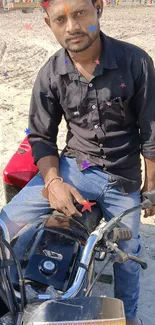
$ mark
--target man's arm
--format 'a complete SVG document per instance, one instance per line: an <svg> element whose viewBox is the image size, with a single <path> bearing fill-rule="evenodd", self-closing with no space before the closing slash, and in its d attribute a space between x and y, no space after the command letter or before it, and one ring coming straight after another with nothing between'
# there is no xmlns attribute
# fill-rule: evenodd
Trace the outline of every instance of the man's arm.
<svg viewBox="0 0 155 325"><path fill-rule="evenodd" d="M49 75L51 70L48 62L39 72L34 85L31 98L29 117L29 125L30 133L28 136L29 141L32 148L32 154L34 158L34 162L38 167L45 181L51 176L59 174L59 156L58 152L57 141L58 127L62 119L63 111L54 93L51 88L50 80L51 76Z"/></svg>
<svg viewBox="0 0 155 325"><path fill-rule="evenodd" d="M153 190L155 190L155 159L150 159L144 158L145 166L145 180L144 185L142 191L143 192ZM146 209L145 212L144 217L146 218L150 216L154 216L155 214L155 207L150 208L152 209Z"/></svg>
<svg viewBox="0 0 155 325"><path fill-rule="evenodd" d="M143 189L143 191L151 190L155 190L155 159L150 159L144 158L145 166L145 181Z"/></svg>
<svg viewBox="0 0 155 325"><path fill-rule="evenodd" d="M37 163L38 168L42 176L46 184L49 180L56 178L54 177L59 177L59 158L56 156L48 156L41 158Z"/></svg>
<svg viewBox="0 0 155 325"><path fill-rule="evenodd" d="M34 162L38 167L42 175L45 182L46 183L59 175L59 157L57 145L57 141L58 127L61 121L63 113L63 110L55 93L51 88L51 79L54 86L56 83L55 76L50 74L53 73L48 61L40 71L35 82L32 93L29 117L29 125L30 133L28 136L29 141L32 148L32 154L34 158ZM80 203L85 200L77 190L77 189L59 179L56 179L51 182L43 193L43 194L48 200L52 208L63 213L65 216L69 217L73 215L80 216L82 214L78 211L73 203L73 199Z"/></svg>
<svg viewBox="0 0 155 325"><path fill-rule="evenodd" d="M140 130L141 144L141 152L144 158L145 164L145 179L144 186L142 192L149 190L155 190L155 71L152 59L150 57L147 53L143 55L145 56L140 59L140 69L138 77L135 83L135 88L134 105L137 116L139 126ZM155 215L155 208L151 208L153 209L148 209L145 213L145 217Z"/></svg>

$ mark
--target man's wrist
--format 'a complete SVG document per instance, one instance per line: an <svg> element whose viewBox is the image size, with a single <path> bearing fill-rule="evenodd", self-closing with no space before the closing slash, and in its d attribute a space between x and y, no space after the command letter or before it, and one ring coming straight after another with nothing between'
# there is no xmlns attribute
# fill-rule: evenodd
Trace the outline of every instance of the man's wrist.
<svg viewBox="0 0 155 325"><path fill-rule="evenodd" d="M46 190L49 186L50 185L55 181L57 180L61 181L62 184L63 180L62 177L56 176L50 179L50 180L46 182L44 187Z"/></svg>
<svg viewBox="0 0 155 325"><path fill-rule="evenodd" d="M50 179L50 180L46 182L44 187L42 191L43 196L47 198L48 200L48 189L53 183L57 181L61 183L59 184L62 184L63 180L61 177L57 176L54 177Z"/></svg>

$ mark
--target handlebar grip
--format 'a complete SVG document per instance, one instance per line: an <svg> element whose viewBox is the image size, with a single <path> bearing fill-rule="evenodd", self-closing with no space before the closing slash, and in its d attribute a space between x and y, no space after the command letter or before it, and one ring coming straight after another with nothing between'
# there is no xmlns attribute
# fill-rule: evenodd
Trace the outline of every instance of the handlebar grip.
<svg viewBox="0 0 155 325"><path fill-rule="evenodd" d="M121 228L115 227L111 233L109 234L113 242L118 242L119 240L126 241L131 239L132 237L132 231L131 233L130 229L126 228Z"/></svg>
<svg viewBox="0 0 155 325"><path fill-rule="evenodd" d="M132 237L132 232L128 229L122 228L118 228L118 232L119 240L121 240L126 241L131 239Z"/></svg>

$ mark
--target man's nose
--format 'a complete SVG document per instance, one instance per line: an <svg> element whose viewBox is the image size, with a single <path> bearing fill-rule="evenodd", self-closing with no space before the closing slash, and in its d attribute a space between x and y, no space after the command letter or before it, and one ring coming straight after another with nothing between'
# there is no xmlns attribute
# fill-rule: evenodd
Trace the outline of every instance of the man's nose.
<svg viewBox="0 0 155 325"><path fill-rule="evenodd" d="M80 27L76 20L70 17L68 17L66 27L66 32L70 33L74 33L80 30Z"/></svg>

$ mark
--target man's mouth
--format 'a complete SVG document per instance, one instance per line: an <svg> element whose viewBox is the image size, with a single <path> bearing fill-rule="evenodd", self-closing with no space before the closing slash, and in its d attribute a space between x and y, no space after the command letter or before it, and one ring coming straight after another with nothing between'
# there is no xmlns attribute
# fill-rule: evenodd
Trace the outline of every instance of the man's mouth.
<svg viewBox="0 0 155 325"><path fill-rule="evenodd" d="M75 36L69 39L69 41L76 40L77 40L85 36L86 35L79 35Z"/></svg>

